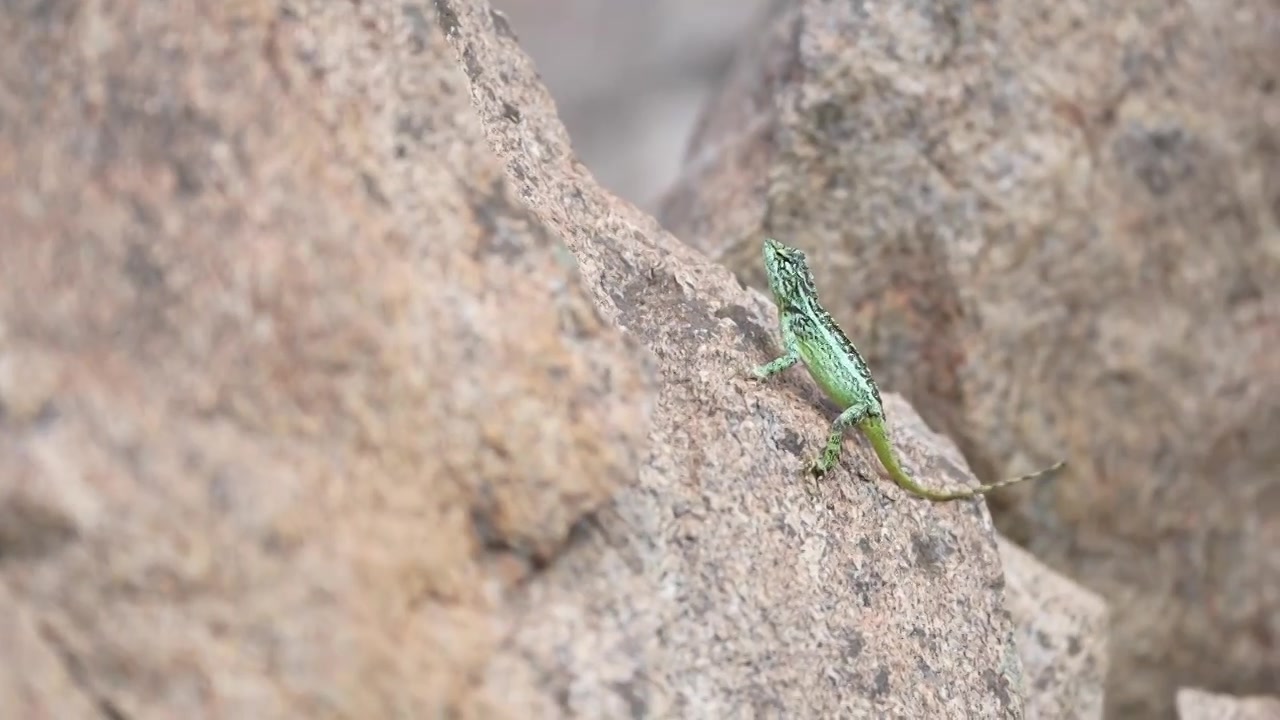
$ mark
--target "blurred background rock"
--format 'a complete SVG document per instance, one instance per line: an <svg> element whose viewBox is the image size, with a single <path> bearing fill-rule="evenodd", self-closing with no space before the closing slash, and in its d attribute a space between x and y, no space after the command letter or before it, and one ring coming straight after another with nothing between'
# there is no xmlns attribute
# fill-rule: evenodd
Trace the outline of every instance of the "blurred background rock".
<svg viewBox="0 0 1280 720"><path fill-rule="evenodd" d="M737 41L767 14L770 0L495 0L492 5L506 14L524 49L534 58L541 75L553 95L578 155L603 185L646 210L654 211L659 197L677 176L687 140L709 94L731 61Z"/></svg>

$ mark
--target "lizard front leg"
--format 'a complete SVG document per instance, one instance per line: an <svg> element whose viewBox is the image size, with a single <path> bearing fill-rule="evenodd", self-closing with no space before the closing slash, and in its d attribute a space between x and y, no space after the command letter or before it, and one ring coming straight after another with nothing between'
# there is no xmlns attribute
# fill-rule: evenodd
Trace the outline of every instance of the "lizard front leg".
<svg viewBox="0 0 1280 720"><path fill-rule="evenodd" d="M800 360L799 353L791 352L776 359L764 365L758 366L752 369L752 376L761 381L766 380L771 377L790 368Z"/></svg>
<svg viewBox="0 0 1280 720"><path fill-rule="evenodd" d="M766 364L752 368L751 375L758 380L763 381L788 369L801 360L799 345L792 327L790 315L784 312L781 319L780 328L785 354Z"/></svg>

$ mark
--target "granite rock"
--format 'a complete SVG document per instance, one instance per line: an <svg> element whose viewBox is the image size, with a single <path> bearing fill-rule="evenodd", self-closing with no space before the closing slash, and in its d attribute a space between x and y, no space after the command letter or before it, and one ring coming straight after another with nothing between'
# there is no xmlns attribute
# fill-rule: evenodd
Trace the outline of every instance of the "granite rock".
<svg viewBox="0 0 1280 720"><path fill-rule="evenodd" d="M755 249L762 233L776 236L811 253L823 299L867 357L884 387L904 394L933 427L955 439L981 478L993 480L1066 458L1070 468L1056 480L1011 489L991 501L1000 528L1048 565L1103 596L1111 610L1109 717L1170 717L1175 688L1190 683L1238 693L1280 686L1280 441L1280 29L1272 0L1199 3L1069 1L828 3L808 0L790 5L745 46L690 146L683 178L669 191L659 218L671 232L732 268L746 283L764 287Z"/></svg>
<svg viewBox="0 0 1280 720"><path fill-rule="evenodd" d="M502 16L476 0L364 5L262 0L212 5L9 3L0 12L0 200L0 377L0 602L6 611L0 705L61 717L197 718L540 717L1022 717L1024 680L991 518L981 501L935 505L906 496L880 474L869 451L852 440L843 466L811 498L797 472L822 441L833 413L799 371L764 389L744 381L745 370L776 352L770 302L598 185L575 159L551 101ZM885 396L906 464L931 485L973 483L954 445L930 431L901 396Z"/></svg>
<svg viewBox="0 0 1280 720"><path fill-rule="evenodd" d="M1179 720L1280 720L1280 699L1262 696L1240 697L1212 693L1192 688L1178 689L1176 701Z"/></svg>
<svg viewBox="0 0 1280 720"><path fill-rule="evenodd" d="M1007 606L1016 629L1016 639L1024 670L1024 690L1026 717L1059 720L1101 720L1103 716L1108 650L1108 612L1104 601L1093 593L1046 567L1026 551L1002 537L997 537L1007 583L1006 588Z"/></svg>
<svg viewBox="0 0 1280 720"><path fill-rule="evenodd" d="M430 6L263 2L201 4L18 2L0 8L0 292L0 586L5 616L0 706L25 718L85 716L128 718L428 718L476 702L472 688L507 633L510 594L572 543L575 528L635 477L645 451L655 388L651 359L595 310L561 237L529 213L486 142L465 81Z"/></svg>

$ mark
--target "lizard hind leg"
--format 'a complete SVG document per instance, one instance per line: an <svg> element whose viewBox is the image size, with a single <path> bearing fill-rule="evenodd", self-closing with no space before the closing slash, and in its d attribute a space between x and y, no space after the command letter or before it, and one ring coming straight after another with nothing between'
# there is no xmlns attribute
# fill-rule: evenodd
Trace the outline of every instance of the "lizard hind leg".
<svg viewBox="0 0 1280 720"><path fill-rule="evenodd" d="M821 453L808 464L807 469L814 477L821 477L831 470L838 463L846 430L851 426L858 425L868 414L867 408L861 405L855 405L844 410L832 424L826 445Z"/></svg>

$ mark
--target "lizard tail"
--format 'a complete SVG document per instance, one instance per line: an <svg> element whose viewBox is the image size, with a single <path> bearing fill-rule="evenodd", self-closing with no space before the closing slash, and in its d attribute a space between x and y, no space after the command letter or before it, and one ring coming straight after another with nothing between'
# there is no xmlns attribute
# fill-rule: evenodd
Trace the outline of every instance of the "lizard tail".
<svg viewBox="0 0 1280 720"><path fill-rule="evenodd" d="M1027 481L1036 479L1055 472L1067 465L1065 460L1061 460L1051 465L1031 473L1022 476L1006 479L981 486L979 490L984 493L992 490Z"/></svg>
<svg viewBox="0 0 1280 720"><path fill-rule="evenodd" d="M996 489L1044 476L1057 470L1065 465L1065 460L1034 473L989 484L949 492L929 489L919 484L903 469L891 442L883 416L868 416L858 423L862 431L869 441L879 460L895 483L912 494L934 501L946 501L970 498L988 493Z"/></svg>

